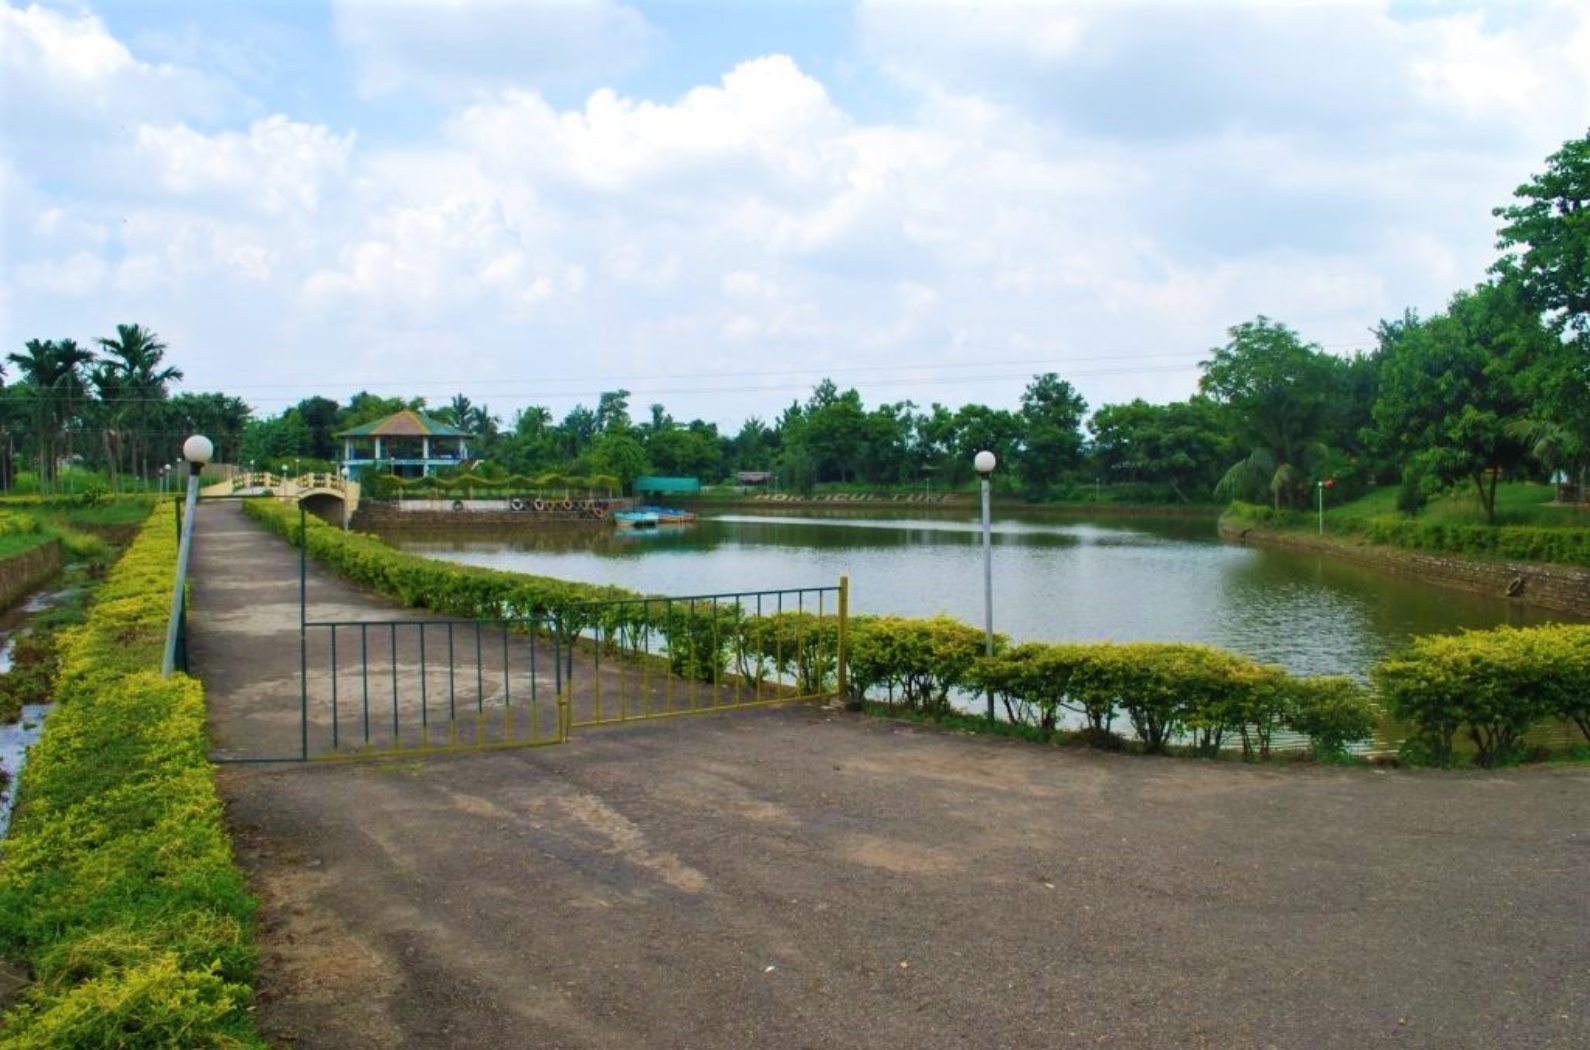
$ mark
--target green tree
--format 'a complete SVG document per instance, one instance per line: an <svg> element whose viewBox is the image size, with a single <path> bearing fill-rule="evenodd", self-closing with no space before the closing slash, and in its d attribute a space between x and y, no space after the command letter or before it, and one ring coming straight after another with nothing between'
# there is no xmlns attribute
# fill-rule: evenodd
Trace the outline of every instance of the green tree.
<svg viewBox="0 0 1590 1050"><path fill-rule="evenodd" d="M1527 412L1529 404L1522 392L1520 377L1529 360L1552 351L1555 340L1515 283L1486 284L1454 296L1446 311L1408 329L1381 365L1380 393L1373 414L1381 433L1422 471L1444 482L1470 481L1488 521L1494 521L1496 484L1501 474L1519 466L1528 448L1508 427Z"/></svg>
<svg viewBox="0 0 1590 1050"><path fill-rule="evenodd" d="M180 454L181 442L189 435L200 432L213 440L216 462L237 463L242 457L242 448L251 410L240 398L216 392L178 393L163 404L162 410L168 422L158 429L166 435L173 458ZM162 451L159 436L153 449L159 457Z"/></svg>
<svg viewBox="0 0 1590 1050"><path fill-rule="evenodd" d="M337 401L321 396L313 396L300 401L294 408L309 435L309 447L304 454L313 458L331 461L339 458L342 450L334 435L340 428L338 424L340 406Z"/></svg>
<svg viewBox="0 0 1590 1050"><path fill-rule="evenodd" d="M1547 170L1514 190L1519 203L1494 209L1493 214L1505 222L1498 232L1498 248L1509 253L1492 268L1502 277L1516 276L1530 301L1540 310L1551 312L1557 321L1579 333L1580 339L1590 345L1590 132L1583 138L1570 140L1546 160Z"/></svg>
<svg viewBox="0 0 1590 1050"><path fill-rule="evenodd" d="M1274 506L1297 506L1305 496L1311 475L1326 456L1321 441L1332 419L1333 405L1342 393L1344 364L1314 344L1304 344L1294 331L1262 316L1228 330L1229 342L1201 364L1200 390L1225 410L1231 428L1251 452L1223 476L1219 490L1228 495L1267 489Z"/></svg>
<svg viewBox="0 0 1590 1050"><path fill-rule="evenodd" d="M633 435L625 432L604 432L594 439L584 457L584 474L608 474L619 478L624 488L629 491L636 479L648 471L648 462L645 449Z"/></svg>
<svg viewBox="0 0 1590 1050"><path fill-rule="evenodd" d="M132 471L141 477L150 478L152 469L150 457L153 421L159 417L159 405L167 399L169 384L183 378L183 371L163 364L167 346L151 331L136 324L124 325L118 324L116 338L99 338L98 345L105 356L97 371L97 378L107 379L121 402L111 417L124 424L131 424L126 443L130 454ZM107 386L97 381L103 399Z"/></svg>
<svg viewBox="0 0 1590 1050"><path fill-rule="evenodd" d="M425 398L404 399L396 397L381 397L362 390L353 395L346 406L341 409L337 423L337 431L350 429L370 423L404 410L423 412L427 409Z"/></svg>
<svg viewBox="0 0 1590 1050"><path fill-rule="evenodd" d="M974 471L973 460L977 452L985 450L994 452L1002 474L1006 466L1014 463L1019 448L1022 425L1018 417L1010 411L977 404L969 404L961 407L954 415L953 453L946 464L942 475L952 484L960 484L970 479Z"/></svg>
<svg viewBox="0 0 1590 1050"><path fill-rule="evenodd" d="M1102 406L1089 421L1092 462L1100 477L1109 480L1167 485L1184 503L1207 497L1231 460L1235 444L1215 405L1206 398L1195 397L1189 401L1156 406L1139 399L1128 403Z"/></svg>
<svg viewBox="0 0 1590 1050"><path fill-rule="evenodd" d="M1080 467L1083 442L1081 425L1088 408L1085 399L1055 373L1046 373L1035 377L1022 394L1019 416L1022 429L1021 446L1014 465L1028 498L1041 499L1060 481Z"/></svg>
<svg viewBox="0 0 1590 1050"><path fill-rule="evenodd" d="M597 415L586 406L576 404L565 416L558 429L564 444L566 456L570 459L578 458L599 431Z"/></svg>
<svg viewBox="0 0 1590 1050"><path fill-rule="evenodd" d="M93 362L93 353L69 338L58 341L28 340L23 354L11 353L7 358L17 366L27 386L32 403L41 484L47 485L56 478L56 466L62 456L71 453L72 422L89 401L84 369Z"/></svg>
<svg viewBox="0 0 1590 1050"><path fill-rule="evenodd" d="M840 392L831 380L826 378L818 384L805 406L799 438L812 461L818 481L847 481L856 477L867 434L866 415L858 391L850 389Z"/></svg>
<svg viewBox="0 0 1590 1050"><path fill-rule="evenodd" d="M621 389L613 391L608 391L600 393L595 415L596 430L602 433L624 432L630 429L632 424L628 411L630 391Z"/></svg>

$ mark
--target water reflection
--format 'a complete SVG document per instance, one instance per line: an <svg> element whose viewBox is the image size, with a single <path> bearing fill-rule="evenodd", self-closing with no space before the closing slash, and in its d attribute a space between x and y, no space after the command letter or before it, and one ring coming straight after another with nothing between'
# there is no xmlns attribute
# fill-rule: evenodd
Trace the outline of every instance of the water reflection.
<svg viewBox="0 0 1590 1050"><path fill-rule="evenodd" d="M1414 634L1565 618L1493 598L1440 589L1308 553L1254 549L1218 541L1212 521L1024 518L1000 521L994 533L995 627L1018 640L1178 640L1210 643L1304 672L1361 674ZM976 624L983 620L979 523L964 515L914 516L852 511L839 517L723 515L686 527L639 534L602 530L547 530L487 538L387 537L405 549L465 563L617 585L652 593L709 593L768 587L823 585L849 573L857 612L917 615L945 612Z"/></svg>

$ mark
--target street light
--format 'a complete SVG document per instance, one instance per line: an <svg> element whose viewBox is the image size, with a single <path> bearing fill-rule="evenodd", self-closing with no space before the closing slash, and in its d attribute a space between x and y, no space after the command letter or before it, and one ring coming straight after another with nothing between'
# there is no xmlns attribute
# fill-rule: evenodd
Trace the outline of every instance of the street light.
<svg viewBox="0 0 1590 1050"><path fill-rule="evenodd" d="M1319 535L1323 536L1323 502L1325 489L1333 487L1335 483L1335 477L1317 480L1318 506L1318 529Z"/></svg>
<svg viewBox="0 0 1590 1050"><path fill-rule="evenodd" d="M982 503L982 538L984 558L985 622L985 655L992 657L994 646L992 600L991 519L991 474L998 462L992 451L982 450L974 456L974 467L980 476ZM995 717L994 701L991 689L987 695L987 719L992 723Z"/></svg>
<svg viewBox="0 0 1590 1050"><path fill-rule="evenodd" d="M183 443L182 452L190 467L171 607L165 651L162 666L162 676L169 677L174 670L180 623L183 615L183 600L186 574L191 547L201 471L214 454L213 443L205 436L194 434Z"/></svg>

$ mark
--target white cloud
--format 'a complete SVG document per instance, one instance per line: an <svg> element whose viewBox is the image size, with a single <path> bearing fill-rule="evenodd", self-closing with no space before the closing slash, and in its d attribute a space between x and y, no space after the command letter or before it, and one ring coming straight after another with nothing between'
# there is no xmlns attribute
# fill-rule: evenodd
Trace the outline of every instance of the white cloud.
<svg viewBox="0 0 1590 1050"><path fill-rule="evenodd" d="M136 145L141 154L140 173L154 173L172 195L212 194L272 213L316 211L327 186L343 181L355 136L338 136L324 126L299 124L279 115L254 123L246 133L227 132L206 136L182 124L166 127L141 126L136 131Z"/></svg>
<svg viewBox="0 0 1590 1050"><path fill-rule="evenodd" d="M337 35L356 57L361 90L371 96L412 89L447 98L514 85L541 85L622 72L638 64L660 44L660 35L635 8L607 0L568 0L550 3L515 0L336 0L334 17Z"/></svg>
<svg viewBox="0 0 1590 1050"><path fill-rule="evenodd" d="M742 63L723 77L720 86L694 88L674 105L622 98L608 88L593 93L580 111L558 112L538 94L514 90L495 100L471 106L449 125L451 139L499 173L564 180L612 193L635 189L639 183L686 178L699 188L699 178L720 175L745 183L749 176L771 181L775 184L802 183L821 177L823 161L817 146L823 138L849 125L819 82L803 73L787 56L771 56Z"/></svg>
<svg viewBox="0 0 1590 1050"><path fill-rule="evenodd" d="M16 278L18 286L23 289L61 297L83 297L95 293L101 286L107 274L107 265L99 256L89 252L79 252L62 259L45 259L24 264L18 268Z"/></svg>
<svg viewBox="0 0 1590 1050"><path fill-rule="evenodd" d="M69 14L34 5L18 8L0 4L0 82L7 136L52 139L78 135L86 122L103 124L155 114L165 116L212 115L239 97L228 86L196 72L176 66L141 62L91 13Z"/></svg>

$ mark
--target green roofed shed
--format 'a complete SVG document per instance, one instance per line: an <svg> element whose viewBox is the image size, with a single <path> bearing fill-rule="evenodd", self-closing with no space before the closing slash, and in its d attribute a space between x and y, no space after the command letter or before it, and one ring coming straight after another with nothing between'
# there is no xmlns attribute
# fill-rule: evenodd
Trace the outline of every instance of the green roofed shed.
<svg viewBox="0 0 1590 1050"><path fill-rule="evenodd" d="M702 488L697 478L653 476L644 476L636 479L634 486L636 493L670 493L674 494L691 493L699 493Z"/></svg>
<svg viewBox="0 0 1590 1050"><path fill-rule="evenodd" d="M469 458L468 441L472 434L414 410L404 410L383 418L336 434L344 443L343 467L346 475L355 476L371 471L394 474L403 477L428 476L436 470L450 468Z"/></svg>

